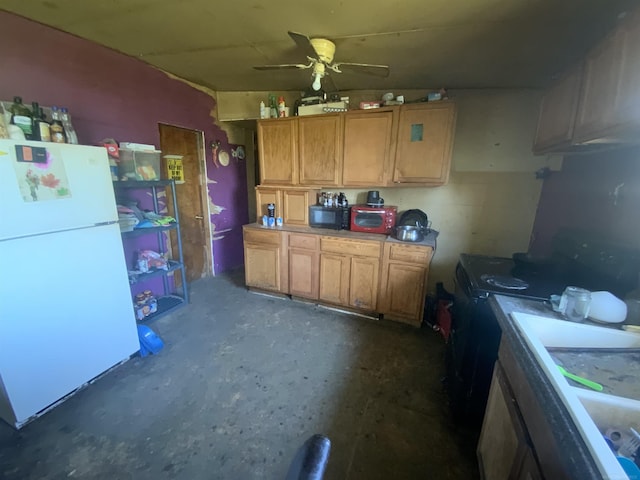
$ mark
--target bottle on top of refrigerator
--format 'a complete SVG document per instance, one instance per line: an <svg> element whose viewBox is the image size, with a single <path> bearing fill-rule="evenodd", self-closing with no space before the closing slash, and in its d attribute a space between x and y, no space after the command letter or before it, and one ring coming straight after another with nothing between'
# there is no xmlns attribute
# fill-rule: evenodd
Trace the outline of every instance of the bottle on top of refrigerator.
<svg viewBox="0 0 640 480"><path fill-rule="evenodd" d="M260 119L262 119L269 118L269 114L266 106L265 105L264 101L261 101L260 104Z"/></svg>
<svg viewBox="0 0 640 480"><path fill-rule="evenodd" d="M22 130L26 139L29 140L33 139L32 124L31 112L29 110L27 106L22 103L22 97L16 96L13 103L10 108L11 114L11 124L15 125Z"/></svg>
<svg viewBox="0 0 640 480"><path fill-rule="evenodd" d="M60 115L62 123L66 133L67 138L67 142L71 144L78 144L78 139L74 128L72 124L70 115L66 107L60 108Z"/></svg>
<svg viewBox="0 0 640 480"><path fill-rule="evenodd" d="M52 120L50 128L51 134L51 141L57 143L67 143L67 139L63 124L60 118L58 107L54 106L52 108Z"/></svg>
<svg viewBox="0 0 640 480"><path fill-rule="evenodd" d="M41 141L47 142L51 142L51 138L50 123L47 121L45 111L40 107L40 112L38 124L40 137Z"/></svg>
<svg viewBox="0 0 640 480"><path fill-rule="evenodd" d="M31 116L31 120L32 140L40 141L41 140L39 132L39 126L38 124L40 112L40 108L38 102L32 102Z"/></svg>
<svg viewBox="0 0 640 480"><path fill-rule="evenodd" d="M285 101L283 96L280 96L278 100L278 117L281 118L285 117L286 110Z"/></svg>

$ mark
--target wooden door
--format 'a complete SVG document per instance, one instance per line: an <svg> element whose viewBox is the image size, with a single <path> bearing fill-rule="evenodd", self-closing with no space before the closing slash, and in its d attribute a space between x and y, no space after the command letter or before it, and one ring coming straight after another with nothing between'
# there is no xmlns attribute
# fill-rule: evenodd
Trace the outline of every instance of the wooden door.
<svg viewBox="0 0 640 480"><path fill-rule="evenodd" d="M443 100L441 103L404 105L400 110L396 155L393 179L394 183L419 184L427 184L438 185L446 183L448 179L452 152L455 122L455 104Z"/></svg>
<svg viewBox="0 0 640 480"><path fill-rule="evenodd" d="M268 214L267 207L269 203L274 203L276 208L275 215L276 217L280 216L284 216L283 209L282 191L278 189L268 188L262 188L258 187L256 190L256 206L257 222L262 224L262 217Z"/></svg>
<svg viewBox="0 0 640 480"><path fill-rule="evenodd" d="M612 117L618 85L622 51L621 44L623 37L620 30L616 30L611 34L593 50L589 53L585 60L582 85L574 131L574 141L579 142L592 140L602 136L605 130L612 125Z"/></svg>
<svg viewBox="0 0 640 480"><path fill-rule="evenodd" d="M259 151L260 183L264 185L293 185L298 183L297 134L297 118L284 118L282 119L264 120L258 122L258 141Z"/></svg>
<svg viewBox="0 0 640 480"><path fill-rule="evenodd" d="M387 183L392 161L392 138L394 123L394 110L386 111L347 113L344 117L344 142L342 176L342 184L346 186L379 186Z"/></svg>
<svg viewBox="0 0 640 480"><path fill-rule="evenodd" d="M349 305L349 280L351 264L351 260L349 256L321 253L320 258L320 272L319 299L331 303L342 305Z"/></svg>
<svg viewBox="0 0 640 480"><path fill-rule="evenodd" d="M282 193L282 215L284 224L301 225L309 225L309 209L311 192L307 190L284 190Z"/></svg>
<svg viewBox="0 0 640 480"><path fill-rule="evenodd" d="M342 156L341 147L342 143L341 124L341 114L327 114L318 116L299 117L298 132L300 175L299 179L301 185L321 185L325 186L338 185L341 160Z"/></svg>
<svg viewBox="0 0 640 480"><path fill-rule="evenodd" d="M533 150L538 153L557 147L568 145L572 142L581 84L583 63L579 63L568 71L548 89L542 99Z"/></svg>
<svg viewBox="0 0 640 480"><path fill-rule="evenodd" d="M380 260L377 258L353 257L351 263L349 289L349 305L359 309L375 311L377 306L377 298Z"/></svg>
<svg viewBox="0 0 640 480"><path fill-rule="evenodd" d="M280 272L280 247L273 245L245 243L244 247L245 263L245 282L247 286L268 290L277 291L281 291Z"/></svg>
<svg viewBox="0 0 640 480"><path fill-rule="evenodd" d="M386 278L383 280L386 284L384 291L384 313L394 317L410 320L412 324L420 325L423 316L424 290L427 272L427 268L421 266L398 263L389 263L385 269Z"/></svg>
<svg viewBox="0 0 640 480"><path fill-rule="evenodd" d="M183 155L184 183L176 185L176 193L182 240L187 283L211 274L211 256L210 223L207 213L207 201L204 168L204 158L205 160L203 133L199 131L187 129L165 124L159 124L160 146L163 155ZM163 163L163 170L167 167Z"/></svg>

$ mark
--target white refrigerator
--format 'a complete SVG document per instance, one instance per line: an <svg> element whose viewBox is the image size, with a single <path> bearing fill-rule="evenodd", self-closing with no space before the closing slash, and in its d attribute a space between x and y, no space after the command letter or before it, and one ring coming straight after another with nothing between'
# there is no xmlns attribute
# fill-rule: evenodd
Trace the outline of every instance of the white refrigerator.
<svg viewBox="0 0 640 480"><path fill-rule="evenodd" d="M3 266L0 290L0 418L17 428L46 411L68 395L139 350L139 345L108 159L105 148L24 141L0 140L0 257Z"/></svg>

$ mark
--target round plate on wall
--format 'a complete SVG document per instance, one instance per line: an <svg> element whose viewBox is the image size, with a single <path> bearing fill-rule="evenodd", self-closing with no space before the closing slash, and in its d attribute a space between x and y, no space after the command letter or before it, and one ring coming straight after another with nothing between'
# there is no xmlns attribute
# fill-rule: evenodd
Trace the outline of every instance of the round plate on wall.
<svg viewBox="0 0 640 480"><path fill-rule="evenodd" d="M225 167L229 165L229 159L230 161L229 154L225 151L220 151L219 154L219 161L220 165L225 166Z"/></svg>

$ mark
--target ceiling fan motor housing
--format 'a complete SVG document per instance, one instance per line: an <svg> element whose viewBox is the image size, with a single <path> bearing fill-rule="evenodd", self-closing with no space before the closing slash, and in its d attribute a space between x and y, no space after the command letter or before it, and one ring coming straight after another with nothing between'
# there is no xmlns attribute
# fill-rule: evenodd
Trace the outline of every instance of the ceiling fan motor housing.
<svg viewBox="0 0 640 480"><path fill-rule="evenodd" d="M317 54L320 61L327 64L331 63L333 60L335 52L335 44L329 40L321 38L313 38L309 40L311 44Z"/></svg>

